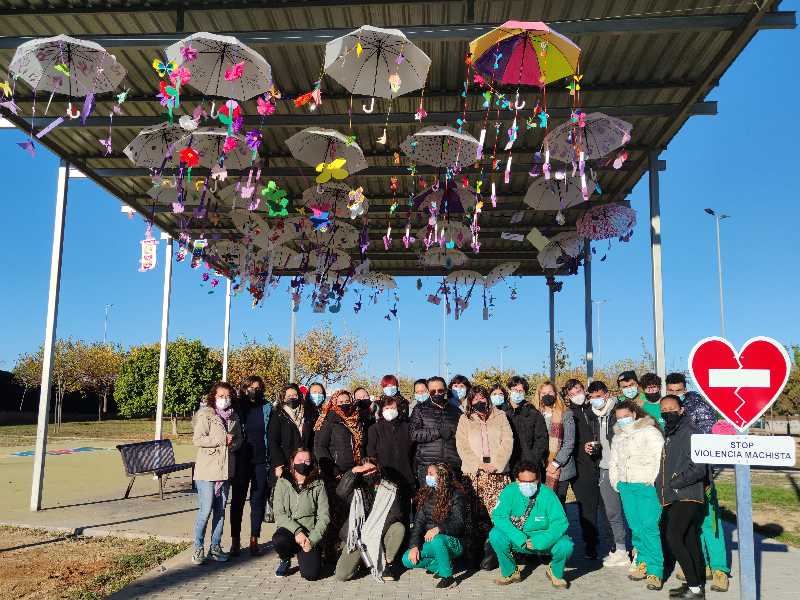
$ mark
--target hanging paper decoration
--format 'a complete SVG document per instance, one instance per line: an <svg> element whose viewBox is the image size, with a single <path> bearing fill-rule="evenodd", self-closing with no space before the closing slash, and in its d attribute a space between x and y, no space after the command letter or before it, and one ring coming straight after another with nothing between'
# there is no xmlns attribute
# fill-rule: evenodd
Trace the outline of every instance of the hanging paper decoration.
<svg viewBox="0 0 800 600"><path fill-rule="evenodd" d="M146 229L145 239L140 242L141 246L141 257L139 263L139 272L144 272L152 270L156 267L157 259L157 249L158 241L152 237L151 225Z"/></svg>
<svg viewBox="0 0 800 600"><path fill-rule="evenodd" d="M260 193L267 199L268 217L288 217L288 212L287 208L288 204L288 200L286 191L278 187L275 181L270 180Z"/></svg>

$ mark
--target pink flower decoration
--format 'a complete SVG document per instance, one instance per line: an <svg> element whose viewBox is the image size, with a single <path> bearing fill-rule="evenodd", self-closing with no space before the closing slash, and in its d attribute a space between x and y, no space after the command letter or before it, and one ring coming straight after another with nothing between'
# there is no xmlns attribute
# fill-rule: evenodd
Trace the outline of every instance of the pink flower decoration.
<svg viewBox="0 0 800 600"><path fill-rule="evenodd" d="M228 154L236 148L238 144L238 140L235 138L230 136L225 138L223 149L223 154Z"/></svg>
<svg viewBox="0 0 800 600"><path fill-rule="evenodd" d="M262 96L257 97L257 110L259 115L264 116L268 116L274 113L276 109L274 102L271 100L266 99Z"/></svg>
<svg viewBox="0 0 800 600"><path fill-rule="evenodd" d="M182 57L184 61L190 62L195 60L198 55L198 51L190 45L186 45L181 47L180 52Z"/></svg>
<svg viewBox="0 0 800 600"><path fill-rule="evenodd" d="M239 62L234 65L230 68L225 70L224 76L227 81L234 81L242 77L244 73L245 63L243 62Z"/></svg>
<svg viewBox="0 0 800 600"><path fill-rule="evenodd" d="M179 80L181 85L186 85L190 80L191 76L191 72L186 68L182 66L169 75L170 79L174 86Z"/></svg>

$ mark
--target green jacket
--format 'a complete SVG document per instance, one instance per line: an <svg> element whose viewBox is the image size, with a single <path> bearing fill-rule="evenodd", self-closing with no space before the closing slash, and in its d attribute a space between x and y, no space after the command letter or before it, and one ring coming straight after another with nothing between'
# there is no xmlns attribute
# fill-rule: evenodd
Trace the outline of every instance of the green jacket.
<svg viewBox="0 0 800 600"><path fill-rule="evenodd" d="M277 528L285 528L294 534L302 530L308 537L311 542L312 546L316 546L321 540L330 521L328 498L324 484L321 479L314 480L308 486L299 489L285 477L281 477L277 481L274 492L273 505L275 524Z"/></svg>
<svg viewBox="0 0 800 600"><path fill-rule="evenodd" d="M663 433L664 427L664 423L661 414L659 402L649 402L644 394L641 390L638 395L638 396L633 400L640 405L647 415L652 417ZM626 400L626 396L622 395L617 398L621 401Z"/></svg>
<svg viewBox="0 0 800 600"><path fill-rule="evenodd" d="M525 513L530 499L520 493L518 482L513 482L504 488L499 497L498 504L492 513L492 523L510 539L515 546L520 547L524 546L530 537L534 550L548 550L567 532L569 523L564 510L555 492L540 483L536 493L533 497L534 505L521 531L512 523L510 517L521 517Z"/></svg>

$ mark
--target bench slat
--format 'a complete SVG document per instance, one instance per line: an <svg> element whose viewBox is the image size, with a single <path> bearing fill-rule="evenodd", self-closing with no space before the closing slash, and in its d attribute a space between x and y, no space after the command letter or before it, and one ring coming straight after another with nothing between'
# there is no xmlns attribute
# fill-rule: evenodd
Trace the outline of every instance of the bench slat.
<svg viewBox="0 0 800 600"><path fill-rule="evenodd" d="M128 476L156 471L160 469L169 468L175 466L174 449L170 440L155 440L143 442L119 445L117 447L121 454L125 471Z"/></svg>

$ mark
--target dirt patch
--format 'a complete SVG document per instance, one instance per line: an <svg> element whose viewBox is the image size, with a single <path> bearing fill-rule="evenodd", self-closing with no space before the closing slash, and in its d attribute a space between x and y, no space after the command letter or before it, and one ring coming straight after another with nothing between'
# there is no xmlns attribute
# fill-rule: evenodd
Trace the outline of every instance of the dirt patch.
<svg viewBox="0 0 800 600"><path fill-rule="evenodd" d="M114 591L151 566L163 560L166 554L173 555L184 547L147 540L128 540L116 538L78 538L41 531L15 528L0 528L0 561L4 567L0 571L0 600L23 599L27 600L50 599L103 598Z"/></svg>

